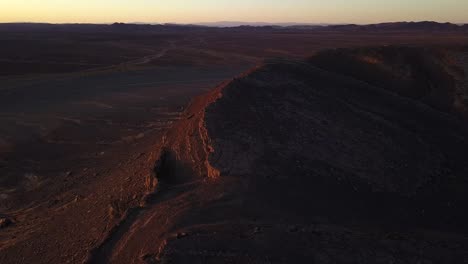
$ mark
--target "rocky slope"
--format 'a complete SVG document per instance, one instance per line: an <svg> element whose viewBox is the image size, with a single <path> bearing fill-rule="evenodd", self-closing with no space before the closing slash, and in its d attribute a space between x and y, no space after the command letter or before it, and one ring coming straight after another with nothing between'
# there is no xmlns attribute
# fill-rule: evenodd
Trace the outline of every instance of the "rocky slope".
<svg viewBox="0 0 468 264"><path fill-rule="evenodd" d="M468 201L465 193L468 188L468 126L458 116L419 97L405 95L385 84L383 88L375 82L344 74L329 67L319 68L313 60L308 62L275 60L225 84L193 102L183 117L165 137L165 147L155 168L160 188L145 209L107 244L94 252L88 262L137 263L313 263L463 263L468 257L468 215L464 210Z"/></svg>
<svg viewBox="0 0 468 264"><path fill-rule="evenodd" d="M465 56L463 51L454 52L445 49L406 47L376 47L378 48L343 49L329 50L321 52L308 60L313 64L321 68L355 78L376 86L389 90L403 96L418 100L445 112L455 112L466 114L467 104L462 98L468 95L468 90L458 86L466 77L464 64L456 60Z"/></svg>

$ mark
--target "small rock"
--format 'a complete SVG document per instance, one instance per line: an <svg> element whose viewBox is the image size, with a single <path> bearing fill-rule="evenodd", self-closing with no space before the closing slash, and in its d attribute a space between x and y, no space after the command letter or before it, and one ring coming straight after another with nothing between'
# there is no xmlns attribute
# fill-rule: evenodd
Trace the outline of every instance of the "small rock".
<svg viewBox="0 0 468 264"><path fill-rule="evenodd" d="M11 219L7 218L3 217L5 218L0 218L0 229L6 228L6 227L10 226L13 222L12 223Z"/></svg>
<svg viewBox="0 0 468 264"><path fill-rule="evenodd" d="M190 234L183 232L177 234L177 239L180 239L188 236Z"/></svg>
<svg viewBox="0 0 468 264"><path fill-rule="evenodd" d="M75 195L74 200L74 202L77 202L83 198L81 195Z"/></svg>
<svg viewBox="0 0 468 264"><path fill-rule="evenodd" d="M288 228L288 232L294 233L299 231L299 227L295 225L293 225Z"/></svg>
<svg viewBox="0 0 468 264"><path fill-rule="evenodd" d="M254 230L254 232L252 233L257 234L262 232L262 229L259 227L255 227Z"/></svg>

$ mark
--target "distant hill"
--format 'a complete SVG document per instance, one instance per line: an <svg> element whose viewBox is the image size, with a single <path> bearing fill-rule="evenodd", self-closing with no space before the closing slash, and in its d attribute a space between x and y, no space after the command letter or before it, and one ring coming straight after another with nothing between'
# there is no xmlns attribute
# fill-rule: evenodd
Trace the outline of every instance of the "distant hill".
<svg viewBox="0 0 468 264"><path fill-rule="evenodd" d="M411 30L434 31L457 31L462 30L467 28L466 25L460 26L455 24L449 23L441 23L430 21L423 21L421 22L402 22L384 23L365 25L358 25L354 24L344 25L332 25L327 27L328 29L343 30L393 30L391 31L400 30Z"/></svg>

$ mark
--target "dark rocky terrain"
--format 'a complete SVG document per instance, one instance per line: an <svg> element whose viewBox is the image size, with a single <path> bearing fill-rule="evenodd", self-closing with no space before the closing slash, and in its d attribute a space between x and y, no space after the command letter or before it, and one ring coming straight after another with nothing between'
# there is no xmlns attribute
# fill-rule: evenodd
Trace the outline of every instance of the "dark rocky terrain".
<svg viewBox="0 0 468 264"><path fill-rule="evenodd" d="M313 64L323 69L349 76L396 93L400 95L421 101L441 111L460 114L466 116L468 103L468 88L466 84L465 59L468 50L462 48L451 50L443 49L394 46L392 47L364 48L350 50L346 49L329 50L320 52L309 60Z"/></svg>
<svg viewBox="0 0 468 264"><path fill-rule="evenodd" d="M90 262L141 263L331 263L465 263L468 258L468 215L464 209L467 205L468 171L468 127L462 116L442 111L421 99L395 93L392 87L368 84L362 80L320 68L312 63L316 58L307 61L273 60L193 101L184 115L167 134L154 172L160 186L154 198L136 218L126 223L124 230L119 230L89 257ZM354 55L356 50L341 50L341 54ZM395 52L396 47L379 51ZM420 89L417 84L407 89Z"/></svg>
<svg viewBox="0 0 468 264"><path fill-rule="evenodd" d="M355 47L374 45L393 45L397 44L430 46L439 45L456 45L465 44L468 37L468 25L459 25L426 21L424 22L405 22L374 24L369 25L291 26L241 26L229 28L169 24L153 25L117 23L111 24L48 24L26 23L0 23L0 76L63 73L103 70L123 71L153 65L190 65L207 63L211 65L216 64L239 64L269 57L289 57L302 58L324 48ZM154 62L154 59L163 57L164 61Z"/></svg>
<svg viewBox="0 0 468 264"><path fill-rule="evenodd" d="M333 27L239 27L227 29L172 25L40 25L34 24L0 25L0 103L0 263L399 263L464 263L468 259L467 214L468 163L467 159L468 37L461 26L425 22Z"/></svg>

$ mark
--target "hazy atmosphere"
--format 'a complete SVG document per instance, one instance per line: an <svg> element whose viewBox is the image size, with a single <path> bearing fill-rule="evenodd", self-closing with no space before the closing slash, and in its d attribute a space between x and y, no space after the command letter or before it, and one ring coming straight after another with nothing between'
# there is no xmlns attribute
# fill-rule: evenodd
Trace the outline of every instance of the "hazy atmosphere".
<svg viewBox="0 0 468 264"><path fill-rule="evenodd" d="M122 22L173 23L192 23L224 21L267 22L277 23L282 22L317 23L370 23L381 22L430 20L442 22L462 23L467 22L466 15L468 11L468 1L454 0L396 0L392 1L378 0L332 0L328 1L310 0L274 1L259 0L255 1L243 0L236 1L220 0L175 0L171 1L153 0L104 0L100 1L88 0L0 0L0 22L40 22L63 23L108 23L117 21Z"/></svg>

